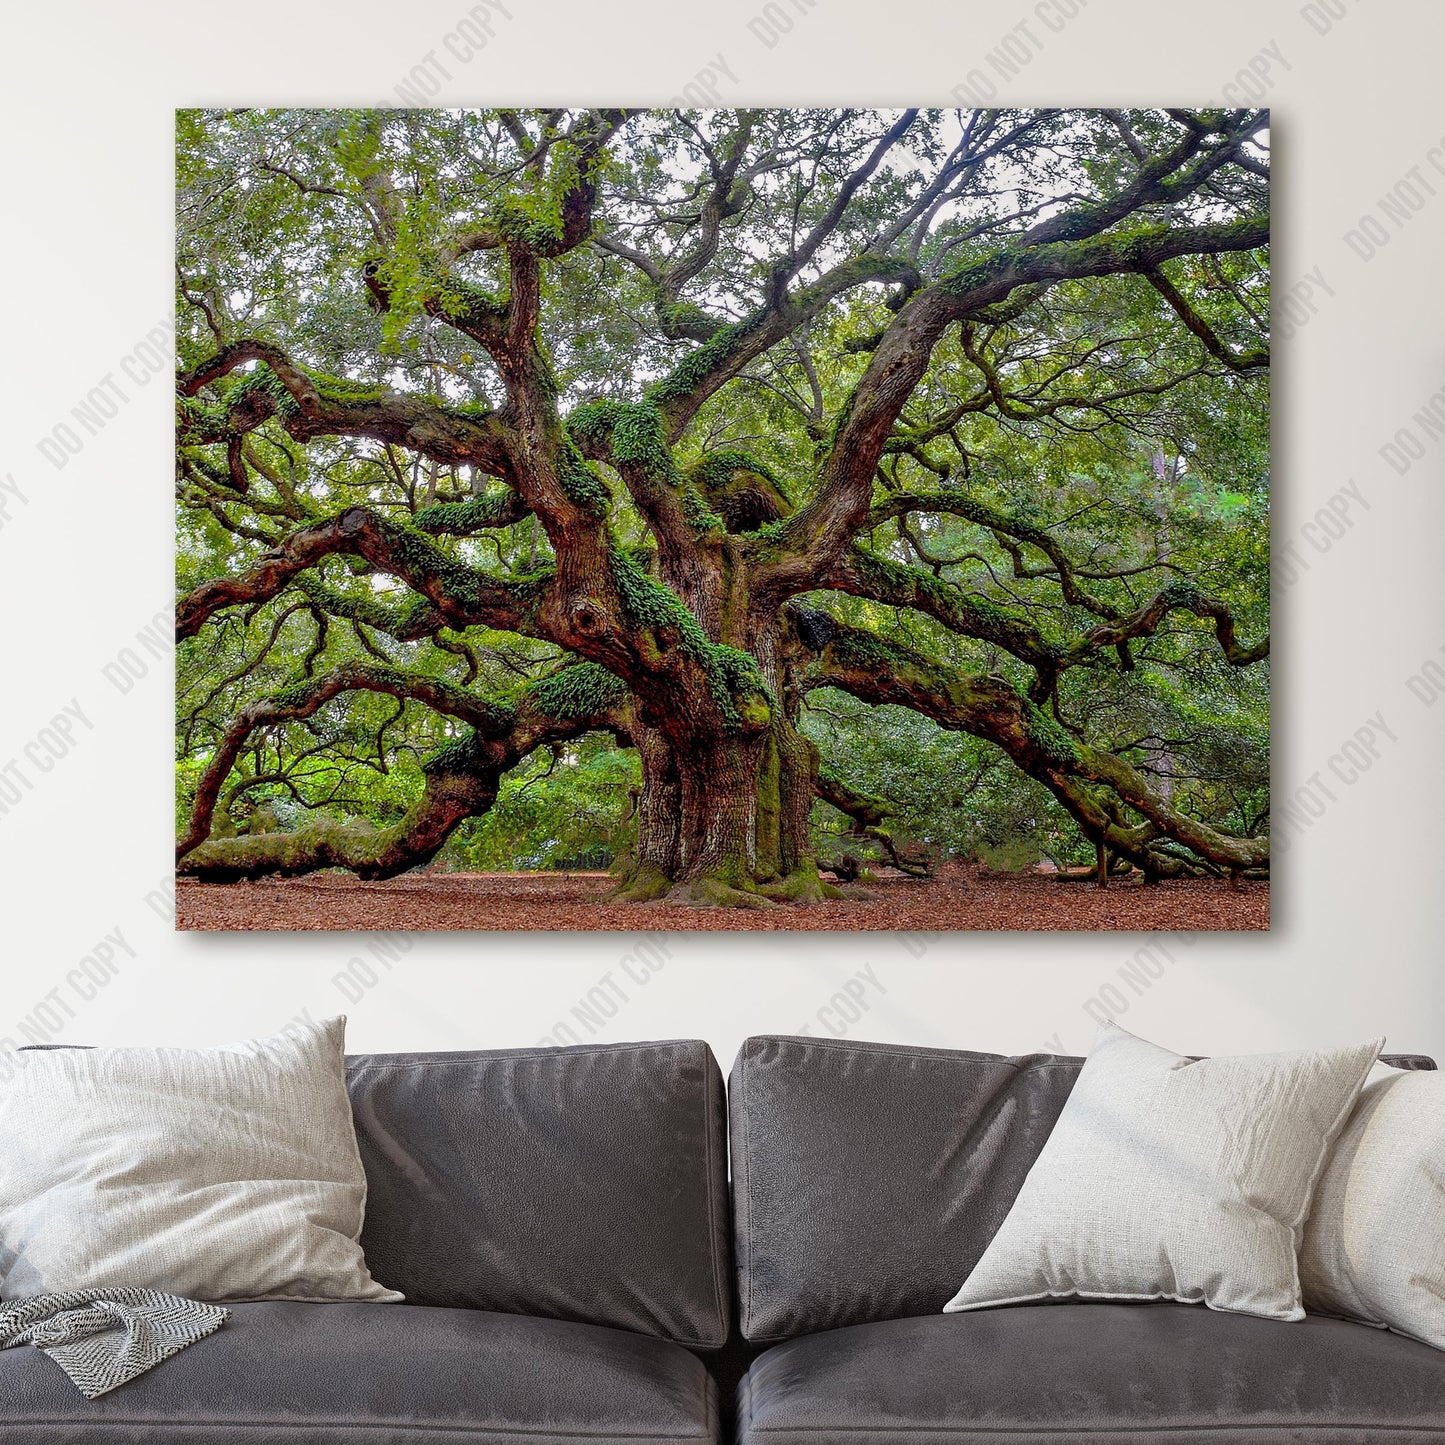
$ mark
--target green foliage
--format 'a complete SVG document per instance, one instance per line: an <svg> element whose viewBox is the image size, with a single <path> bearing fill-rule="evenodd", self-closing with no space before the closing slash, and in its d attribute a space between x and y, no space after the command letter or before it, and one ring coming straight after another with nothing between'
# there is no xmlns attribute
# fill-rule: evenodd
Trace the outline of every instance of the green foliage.
<svg viewBox="0 0 1445 1445"><path fill-rule="evenodd" d="M448 742L424 759L421 770L428 775L474 772L486 764L481 742L474 730L469 729Z"/></svg>
<svg viewBox="0 0 1445 1445"><path fill-rule="evenodd" d="M858 792L883 796L895 807L887 822L892 832L927 843L947 856L978 861L1003 871L1016 871L1048 858L1067 864L1086 862L1093 852L1071 819L1043 787L1019 773L988 743L943 729L902 707L867 708L844 694L830 691L814 694L804 715L804 730L822 750L824 769ZM814 840L820 856L835 857L846 850L877 862L884 857L876 844L856 836L852 820L820 800L813 809Z"/></svg>
<svg viewBox="0 0 1445 1445"><path fill-rule="evenodd" d="M746 452L738 450L726 450L709 453L689 469L687 478L707 490L726 485L737 472L751 473L764 478L786 495L783 484L775 471L764 462Z"/></svg>
<svg viewBox="0 0 1445 1445"><path fill-rule="evenodd" d="M650 400L629 404L600 400L576 407L568 417L568 433L594 445L608 445L612 464L625 473L633 469L649 479L677 490L683 514L691 528L700 536L723 531L722 519L709 506L704 494L680 473L666 440L664 420L658 407Z"/></svg>
<svg viewBox="0 0 1445 1445"><path fill-rule="evenodd" d="M570 438L564 437L562 441L560 481L568 496L589 515L599 518L607 517L612 497L605 484L588 464Z"/></svg>
<svg viewBox="0 0 1445 1445"><path fill-rule="evenodd" d="M1028 736L1033 744L1052 761L1062 764L1072 763L1078 756L1077 749L1073 741L1059 723L1044 710L1028 702L1026 706Z"/></svg>
<svg viewBox="0 0 1445 1445"><path fill-rule="evenodd" d="M465 535L494 524L501 511L501 499L494 496L480 495L463 502L439 503L431 505L416 513L413 523L418 529L429 534L452 533Z"/></svg>
<svg viewBox="0 0 1445 1445"><path fill-rule="evenodd" d="M557 749L555 758L545 749L523 763L505 779L495 805L484 818L467 820L452 837L439 860L442 867L478 871L520 868L602 870L634 846L633 792L641 785L635 753L618 751L609 741L595 735Z"/></svg>

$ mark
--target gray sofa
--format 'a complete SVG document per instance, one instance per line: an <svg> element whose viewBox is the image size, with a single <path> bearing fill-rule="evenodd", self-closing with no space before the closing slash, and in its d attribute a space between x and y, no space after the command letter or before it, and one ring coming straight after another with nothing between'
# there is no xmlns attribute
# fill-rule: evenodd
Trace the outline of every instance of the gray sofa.
<svg viewBox="0 0 1445 1445"><path fill-rule="evenodd" d="M1022 1445L1035 1441L1100 1445L1259 1445L1263 1442L1374 1445L1445 1441L1445 1352L1363 1325L1316 1317L1287 1324L1176 1304L1054 1303L941 1315L942 1304L973 1267L1004 1217L1062 1108L1082 1061L1045 1055L1018 1057L779 1037L748 1039L731 1073L730 1105L740 1330L758 1354L738 1389L737 1438L745 1445ZM1391 1056L1397 1066L1435 1067L1422 1056Z"/></svg>
<svg viewBox="0 0 1445 1445"><path fill-rule="evenodd" d="M773 1037L747 1040L733 1070L728 1105L716 1060L702 1042L356 1057L348 1065L354 1112L370 1189L364 1247L374 1276L408 1294L408 1305L243 1303L224 1330L112 1394L87 1403L52 1362L27 1347L0 1353L0 1440L5 1445L276 1442L280 1445L666 1445L738 1439L751 1445L1021 1445L1028 1441L1329 1442L1445 1442L1445 1354L1396 1336L1327 1318L1286 1325L1175 1305L1047 1305L944 1316L938 1312L992 1236L1063 1104L1080 1062Z"/></svg>

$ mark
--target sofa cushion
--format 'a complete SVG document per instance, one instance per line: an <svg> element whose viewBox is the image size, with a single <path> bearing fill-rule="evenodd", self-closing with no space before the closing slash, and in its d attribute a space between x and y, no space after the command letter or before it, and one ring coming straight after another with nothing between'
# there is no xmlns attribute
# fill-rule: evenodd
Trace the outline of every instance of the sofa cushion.
<svg viewBox="0 0 1445 1445"><path fill-rule="evenodd" d="M846 1328L775 1346L756 1361L740 1389L739 1441L753 1445L817 1445L821 1439L869 1445L950 1445L1017 1445L1024 1440L1136 1445L1167 1441L1257 1445L1262 1441L1326 1442L1330 1445L1408 1445L1445 1440L1445 1353L1365 1326L1315 1316L1294 1324L1210 1311L1198 1306L1162 1304L1045 1304L898 1320Z"/></svg>
<svg viewBox="0 0 1445 1445"><path fill-rule="evenodd" d="M724 1098L720 1070L705 1042L672 1042L573 1048L358 1056L347 1061L352 1110L369 1189L362 1245L374 1277L422 1305L470 1307L605 1324L701 1347L719 1346L727 1337L730 1313Z"/></svg>
<svg viewBox="0 0 1445 1445"><path fill-rule="evenodd" d="M569 1437L582 1445L682 1442L704 1445L717 1439L716 1393L700 1361L679 1346L614 1329L478 1311L366 1304L279 1303L235 1304L231 1321L217 1333L106 1396L87 1402L55 1363L29 1346L0 1353L0 1435L7 1445L164 1445L436 1445L474 1445Z"/></svg>
<svg viewBox="0 0 1445 1445"><path fill-rule="evenodd" d="M729 1079L736 1265L741 1331L749 1341L767 1343L827 1328L938 1312L988 1247L1055 1124L1082 1065L1079 1058L1041 1054L1014 1056L848 1041L762 1035L745 1040ZM1434 1068L1426 1056L1392 1056L1396 1067Z"/></svg>
<svg viewBox="0 0 1445 1445"><path fill-rule="evenodd" d="M731 1139L740 1324L746 1338L760 1343L845 1325L939 1311L977 1262L1002 1221L1064 1105L1081 1061L1040 1054L1018 1058L877 1044L761 1036L744 1042L730 1078ZM379 1280L395 1282L371 1260Z"/></svg>

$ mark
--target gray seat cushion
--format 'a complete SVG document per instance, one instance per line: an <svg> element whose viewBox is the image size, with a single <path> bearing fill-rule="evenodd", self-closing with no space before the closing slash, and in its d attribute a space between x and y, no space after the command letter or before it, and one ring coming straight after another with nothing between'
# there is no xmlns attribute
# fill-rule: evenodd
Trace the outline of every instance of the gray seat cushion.
<svg viewBox="0 0 1445 1445"><path fill-rule="evenodd" d="M754 1445L819 1445L823 1441L847 1441L851 1445L1014 1445L1041 1441L1115 1445L1197 1442L1201 1445L1319 1442L1323 1445L1407 1445L1445 1442L1445 1354L1412 1340L1322 1316L1289 1324L1165 1302L1161 1304L1052 1304L913 1318L843 1328L778 1345L757 1359L740 1390L740 1441Z"/></svg>
<svg viewBox="0 0 1445 1445"><path fill-rule="evenodd" d="M742 1334L761 1344L842 1326L940 1311L978 1260L1005 1216L1074 1086L1081 1060L1043 1055L1011 1058L976 1053L864 1043L769 1036L746 1039L732 1070L729 1101L736 1230L736 1268Z"/></svg>
<svg viewBox="0 0 1445 1445"><path fill-rule="evenodd" d="M362 1246L373 1277L404 1293L411 1304L504 1311L613 1326L703 1348L720 1347L729 1335L730 1309L725 1100L721 1072L706 1043L679 1041L578 1047L357 1056L348 1059L349 1090L368 1190Z"/></svg>
<svg viewBox="0 0 1445 1445"><path fill-rule="evenodd" d="M470 1445L564 1439L587 1445L715 1441L718 1433L715 1391L699 1359L679 1346L635 1334L577 1323L467 1310L362 1303L314 1304L284 1302L235 1305L230 1323L138 1379L92 1402L84 1399L56 1364L28 1345L0 1353L0 1438L8 1445L55 1445L94 1441L96 1445L240 1445Z"/></svg>

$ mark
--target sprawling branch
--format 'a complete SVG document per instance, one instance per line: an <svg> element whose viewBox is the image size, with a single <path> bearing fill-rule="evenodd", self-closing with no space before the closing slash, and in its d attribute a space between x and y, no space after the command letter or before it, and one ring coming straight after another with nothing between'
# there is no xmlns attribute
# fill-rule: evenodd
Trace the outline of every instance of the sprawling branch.
<svg viewBox="0 0 1445 1445"><path fill-rule="evenodd" d="M605 232L593 238L600 248L634 264L651 283L653 304L663 335L670 340L709 341L725 323L681 299L685 287L703 271L717 253L723 222L746 208L748 193L746 182L738 173L758 119L756 111L741 111L736 129L725 139L721 148L705 145L712 180L701 205L695 229L686 247L665 263Z"/></svg>
<svg viewBox="0 0 1445 1445"><path fill-rule="evenodd" d="M1188 611L1201 618L1212 620L1220 647L1229 663L1237 667L1251 666L1269 656L1270 639L1267 633L1251 645L1238 641L1233 613L1226 603L1203 593L1191 582L1181 579L1168 584L1147 603L1133 613L1093 628L1070 647L1069 661L1101 648L1115 646L1134 638L1152 636L1171 611Z"/></svg>
<svg viewBox="0 0 1445 1445"><path fill-rule="evenodd" d="M1206 145L1210 134L1200 126L1188 127L1183 137L1169 150L1140 164L1130 184L1111 197L1070 209L1036 224L1023 237L1024 244L1034 246L1097 235L1145 206L1174 204L1192 195L1223 166L1238 159L1243 146L1269 124L1267 111L1246 112L1235 125L1224 129L1215 143Z"/></svg>
<svg viewBox="0 0 1445 1445"><path fill-rule="evenodd" d="M1209 354L1233 371L1244 372L1269 367L1270 357L1268 348L1253 348L1238 353L1227 346L1164 273L1161 268L1156 267L1144 272L1145 277L1175 312L1190 332L1202 342Z"/></svg>
<svg viewBox="0 0 1445 1445"><path fill-rule="evenodd" d="M1064 647L1051 650L1048 657L1055 668L1069 667L1104 649L1154 634L1171 611L1187 611L1214 622L1216 635L1226 659L1234 666L1249 666L1269 656L1268 634L1250 645L1239 642L1232 608L1183 578L1165 585L1151 600L1130 614L1085 590L1078 579L1088 573L1076 571L1062 546L1046 529L979 500L953 492L937 494L895 494L869 511L868 528L913 512L953 514L970 521L1000 536L1031 544L1050 560L1048 574L1058 581L1063 601L1106 620ZM981 636L980 632L956 625L949 610L939 607L935 593L949 599L959 591L913 570L887 562L881 570L885 579L903 574L891 588L858 593L879 600L919 608L966 635ZM1037 664L1036 657L998 636L988 638L1023 660ZM909 585L919 593L918 600L904 600ZM858 590L840 585L837 590Z"/></svg>
<svg viewBox="0 0 1445 1445"><path fill-rule="evenodd" d="M769 601L780 601L815 584L811 580L866 523L874 472L897 418L926 371L935 345L947 326L997 304L1021 285L1150 270L1172 256L1258 248L1268 242L1269 218L1249 216L1231 222L1190 227L1150 226L1133 233L1004 249L927 287L904 305L876 349L839 422L832 447L821 468L818 494L791 520L781 541L791 556L783 557L758 580Z"/></svg>
<svg viewBox="0 0 1445 1445"><path fill-rule="evenodd" d="M871 839L879 844L892 864L906 874L916 877L932 876L935 859L927 849L901 842L886 825L888 819L900 810L885 799L851 789L839 779L820 772L814 783L816 795L851 819L859 836Z"/></svg>
<svg viewBox="0 0 1445 1445"><path fill-rule="evenodd" d="M287 876L340 865L365 878L386 878L429 861L463 819L486 812L495 800L503 774L538 746L597 729L610 729L625 737L629 726L624 685L591 663L570 665L504 701L483 698L443 681L386 668L349 666L293 686L245 707L228 729L201 778L188 827L176 846L181 873L214 882L276 874ZM322 821L292 833L271 833L235 838L209 839L219 793L247 742L257 730L309 718L339 695L357 691L375 692L418 703L468 724L468 731L429 757L422 766L426 781L421 798L391 827L375 831Z"/></svg>
<svg viewBox="0 0 1445 1445"><path fill-rule="evenodd" d="M806 689L832 685L869 703L902 705L929 717L947 729L965 732L996 744L1021 769L1047 786L1079 823L1085 834L1157 876L1178 871L1178 864L1151 844L1172 839L1221 868L1232 872L1266 865L1269 857L1268 837L1240 838L1222 832L1174 808L1144 775L1124 760L1071 737L1050 714L997 675L971 677L952 673L905 649L829 619L820 627L814 614L799 631L821 645L799 684ZM1100 788L1112 794L1141 820L1130 825L1099 794Z"/></svg>
<svg viewBox="0 0 1445 1445"><path fill-rule="evenodd" d="M909 260L889 255L864 254L836 265L815 282L773 298L741 320L720 328L706 343L690 352L668 375L650 389L649 397L663 412L668 439L676 441L705 402L760 355L820 314L829 303L849 290L872 281L897 281L909 286L918 284L918 272Z"/></svg>
<svg viewBox="0 0 1445 1445"><path fill-rule="evenodd" d="M940 493L901 493L892 495L870 509L866 525L869 531L889 520L905 517L912 513L955 515L1000 536L1031 544L1047 557L1065 602L1112 621L1122 615L1113 605L1088 593L1081 587L1074 567L1062 546L1047 529L1000 508L961 493L951 491Z"/></svg>
<svg viewBox="0 0 1445 1445"><path fill-rule="evenodd" d="M541 213L514 197L501 204L494 218L477 232L454 243L453 254L496 244L505 248L509 291L490 334L481 337L497 366L506 389L505 414L513 435L511 483L545 528L564 574L585 571L596 577L606 576L609 545L605 523L611 507L609 494L566 433L556 406L558 383L539 336L543 261L552 261L581 244L590 234L599 178L608 142L625 121L626 112L619 109L587 113L574 124L563 145L552 148L553 173L542 186L556 191L554 208Z"/></svg>
<svg viewBox="0 0 1445 1445"><path fill-rule="evenodd" d="M482 224L457 232L436 252L433 281L423 298L424 310L480 343L491 355L504 375L512 404L526 403L518 391L529 391L536 373L535 334L539 314L541 262L558 258L582 243L591 233L599 176L608 143L625 121L626 112L618 109L583 112L564 136L553 138L546 146L527 149L530 139L515 116L513 134L538 172L539 190L552 203L538 207L532 199L508 195ZM495 297L456 276L453 264L472 251L505 249L509 287L505 297ZM384 263L371 263L373 293L387 306Z"/></svg>
<svg viewBox="0 0 1445 1445"><path fill-rule="evenodd" d="M429 638L434 639L447 622L425 597L409 592L399 600L379 596L368 585L362 592L345 591L326 582L319 569L303 571L296 575L292 584L329 618L344 619L373 629L403 643Z"/></svg>
<svg viewBox="0 0 1445 1445"><path fill-rule="evenodd" d="M358 556L401 580L430 602L440 617L450 626L482 625L529 634L538 632L537 613L551 577L544 575L521 581L498 580L456 561L413 527L363 508L355 506L323 522L296 530L243 574L212 578L177 603L177 641L194 636L211 616L226 607L267 601L327 556L342 554Z"/></svg>
<svg viewBox="0 0 1445 1445"><path fill-rule="evenodd" d="M788 282L810 262L819 249L832 235L842 220L855 194L873 174L889 152L897 145L912 126L919 113L917 109L904 110L900 117L876 143L867 157L839 186L829 206L804 239L770 272L770 288L774 299L781 300Z"/></svg>
<svg viewBox="0 0 1445 1445"><path fill-rule="evenodd" d="M442 249L439 260L449 265L468 252L503 248L527 252L536 258L554 259L579 245L590 236L601 163L605 158L607 145L624 125L628 112L617 108L583 112L559 143L548 144L547 153L555 159L551 183L557 191L555 215L546 219L513 200L502 203L488 221L458 231ZM532 148L528 158L541 160L539 148ZM514 129L514 140L522 138Z"/></svg>
<svg viewBox="0 0 1445 1445"><path fill-rule="evenodd" d="M529 516L529 509L517 493L509 489L497 489L490 492L484 492L464 501L435 503L417 512L413 517L413 526L430 535L450 535L469 536L481 531L501 529L515 524Z"/></svg>
<svg viewBox="0 0 1445 1445"><path fill-rule="evenodd" d="M228 443L275 417L290 436L302 442L323 436L366 437L399 445L444 464L470 466L508 480L512 474L508 429L495 413L471 414L448 408L424 397L329 377L302 368L278 347L249 338L221 349L205 362L176 378L182 401L178 437L181 444ZM226 391L214 405L193 400L201 390L248 363L260 363L256 370Z"/></svg>
<svg viewBox="0 0 1445 1445"><path fill-rule="evenodd" d="M855 545L819 580L823 587L891 605L914 609L935 618L955 633L991 643L1038 670L1044 682L1040 691L1047 696L1060 663L1060 652L1035 627L993 603L918 568L899 563Z"/></svg>
<svg viewBox="0 0 1445 1445"><path fill-rule="evenodd" d="M513 709L476 696L443 681L381 667L350 665L288 688L244 707L222 737L199 782L188 830L177 843L177 857L183 857L209 836L219 792L252 734L260 728L310 718L327 703L344 692L369 691L424 703L436 712L465 721L481 738L494 739L505 736L516 721Z"/></svg>

